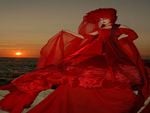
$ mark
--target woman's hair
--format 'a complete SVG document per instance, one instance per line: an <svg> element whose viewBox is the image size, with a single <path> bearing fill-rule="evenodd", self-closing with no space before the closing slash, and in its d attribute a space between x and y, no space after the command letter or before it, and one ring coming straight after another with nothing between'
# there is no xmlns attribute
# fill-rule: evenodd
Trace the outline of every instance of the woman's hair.
<svg viewBox="0 0 150 113"><path fill-rule="evenodd" d="M109 18L111 21L111 23L115 23L115 22L117 18L116 13L117 13L116 9L112 8L100 8L89 12L85 15L83 19L85 19L83 20L91 23L98 23L100 18Z"/></svg>

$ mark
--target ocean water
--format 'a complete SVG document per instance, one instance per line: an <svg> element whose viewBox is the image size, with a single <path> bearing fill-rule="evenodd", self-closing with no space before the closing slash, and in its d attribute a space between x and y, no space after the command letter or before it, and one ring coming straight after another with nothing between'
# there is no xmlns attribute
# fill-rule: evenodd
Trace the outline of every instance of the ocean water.
<svg viewBox="0 0 150 113"><path fill-rule="evenodd" d="M9 82L15 78L21 75L34 69L36 65L38 59L36 58L0 58L0 85L4 84Z"/></svg>
<svg viewBox="0 0 150 113"><path fill-rule="evenodd" d="M0 85L1 85L5 84L9 82L15 78L22 75L23 74L32 70L36 67L36 64L38 60L37 58L0 58ZM145 60L145 64L150 67L150 60Z"/></svg>

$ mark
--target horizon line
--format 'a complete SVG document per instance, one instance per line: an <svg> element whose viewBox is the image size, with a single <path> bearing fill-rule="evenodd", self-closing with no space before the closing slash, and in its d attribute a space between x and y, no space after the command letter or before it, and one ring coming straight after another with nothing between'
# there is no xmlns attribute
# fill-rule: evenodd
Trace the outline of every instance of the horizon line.
<svg viewBox="0 0 150 113"><path fill-rule="evenodd" d="M32 56L26 57L20 57L8 56L0 56L0 58L19 58L17 59L21 58L19 59L23 58L21 59L26 58L32 58L39 59L40 57L41 56L37 57L39 56L34 56L30 57ZM150 60L150 56L142 56L141 58L144 60Z"/></svg>

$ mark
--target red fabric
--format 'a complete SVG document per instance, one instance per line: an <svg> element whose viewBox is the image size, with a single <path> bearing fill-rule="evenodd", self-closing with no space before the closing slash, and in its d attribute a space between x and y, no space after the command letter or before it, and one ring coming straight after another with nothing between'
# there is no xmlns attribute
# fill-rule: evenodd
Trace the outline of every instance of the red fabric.
<svg viewBox="0 0 150 113"><path fill-rule="evenodd" d="M90 23L98 23L100 18L109 18L110 19L112 23L116 23L115 22L117 18L116 13L117 11L115 9L111 8L101 8L97 9L93 11L88 12L84 17L84 21L88 21Z"/></svg>
<svg viewBox="0 0 150 113"><path fill-rule="evenodd" d="M50 95L43 101L30 111L27 113L111 113L109 112L118 113L130 113L130 109L133 107L135 98L137 98L135 96L130 89L126 88L125 87L123 91L122 89L117 87L109 88L95 88L89 89L91 88L75 87L71 87L67 85L62 85L54 92ZM120 95L122 96L117 96Z"/></svg>
<svg viewBox="0 0 150 113"><path fill-rule="evenodd" d="M41 56L38 63L37 68L43 68L52 64L57 65L61 63L64 58L68 56L68 55L72 53L79 48L77 45L80 44L82 39L77 37L77 36L74 35L65 31L60 31L60 32L56 34L56 35L51 38L50 39L46 45L42 48L40 52L41 54Z"/></svg>
<svg viewBox="0 0 150 113"><path fill-rule="evenodd" d="M20 90L16 90L6 95L5 98L0 101L0 109L2 109L10 112L11 113L21 113L22 111L25 107L29 107L37 95L36 93L32 94L27 94L29 93L21 92Z"/></svg>
<svg viewBox="0 0 150 113"><path fill-rule="evenodd" d="M80 25L78 29L79 34L84 35L82 36L87 36L83 38L89 38L87 37L88 33L96 31L98 28L98 24L90 23L87 21L83 20Z"/></svg>
<svg viewBox="0 0 150 113"><path fill-rule="evenodd" d="M56 111L61 109L58 103L62 103L61 99L66 100L70 94L77 99L72 103L66 101L64 106L61 107L64 109L64 113L68 111L63 107L72 104L72 106L77 106L74 108L70 108L71 113L78 111L83 113L81 108L77 105L79 100L80 103L86 107L89 106L94 106L88 109L96 109L95 113L100 113L99 109L95 106L102 106L100 110L104 113L114 112L118 113L122 113L123 110L126 113L134 106L135 98L131 89L131 85L141 85L141 77L137 68L135 63L131 62L135 59L126 56L130 56L127 48L124 48L123 44L133 45L132 40L138 36L131 30L126 28L120 28L115 30L114 35L110 29L99 29L99 36L93 37L88 36L88 38L84 39L78 37L72 34L62 31L56 35L42 48L41 53L41 57L38 64L37 69L33 71L23 75L11 82L17 89L5 97L1 105L2 109L10 110L16 110L18 109L18 113L26 106L31 104L31 103L39 92L46 89L50 88L53 84L58 85L63 84L67 84L57 90L56 88L57 93L51 94L55 96L51 96L45 100L48 104L42 103L41 107L39 106L35 108L36 113L38 113L36 110L42 109L44 108L43 112ZM19 98L23 98L24 96L27 97L26 101L22 101L17 108L13 109L13 105L9 104L12 101L16 101L11 99ZM86 95L80 89L87 90L86 97L85 99L81 101L76 96L77 90L80 95ZM121 40L118 40L117 37L123 33L124 32L129 36ZM118 95L123 95L128 97L126 98L122 96L118 99L113 100L114 105L113 109L112 107L111 98L118 98ZM66 94L66 90L65 89L69 88L77 88L76 93L72 93L73 89L69 89ZM98 97L93 96L93 91L96 87ZM91 99L88 101L93 101L92 104L85 104L87 98ZM45 106L49 104L53 106L55 107L49 107L46 111ZM100 95L104 97L100 99L98 103L96 102ZM123 91L122 88L128 89ZM107 92L115 92L115 94ZM52 102L53 98L56 102ZM58 97L57 101L54 99ZM139 55L138 53L133 55ZM116 86L118 91L116 92ZM99 104L103 102L103 105ZM54 55L56 57L51 57ZM126 101L128 98L129 101ZM111 97L109 101L108 99ZM77 46L75 45L80 44ZM17 92L18 94L14 93Z"/></svg>
<svg viewBox="0 0 150 113"><path fill-rule="evenodd" d="M149 96L149 83L148 74L145 68L138 52L133 42L137 38L137 34L132 30L128 28L120 28L119 25L114 24L112 29L99 29L97 23L92 23L87 20L83 20L79 27L79 34L85 38L65 31L61 31L51 38L45 46L41 50L41 56L38 63L37 68L31 72L25 74L16 79L11 82L12 86L9 90L11 91L4 99L0 101L0 108L17 113L21 113L21 112L25 106L29 106L33 101L39 92L50 88L54 85L60 85L56 91L50 95L42 102L36 107L32 109L29 113L94 113L111 113L109 112L118 113L131 113L132 110L136 113L137 109L142 105L144 100ZM138 89L140 93L138 97L133 93L133 86ZM89 33L94 31L97 30L99 35L93 36L89 35ZM119 39L118 38L121 34L126 34L126 37ZM115 13L111 13L106 16L111 16ZM24 98L19 102L15 101L19 99ZM12 105L12 100L16 104Z"/></svg>

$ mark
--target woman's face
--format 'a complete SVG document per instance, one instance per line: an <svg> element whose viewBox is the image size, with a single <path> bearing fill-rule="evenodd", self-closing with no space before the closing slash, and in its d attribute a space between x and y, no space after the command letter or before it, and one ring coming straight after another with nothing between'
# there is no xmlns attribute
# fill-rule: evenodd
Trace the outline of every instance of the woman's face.
<svg viewBox="0 0 150 113"><path fill-rule="evenodd" d="M100 18L99 23L99 27L101 27L110 26L111 24L111 20L108 18Z"/></svg>

